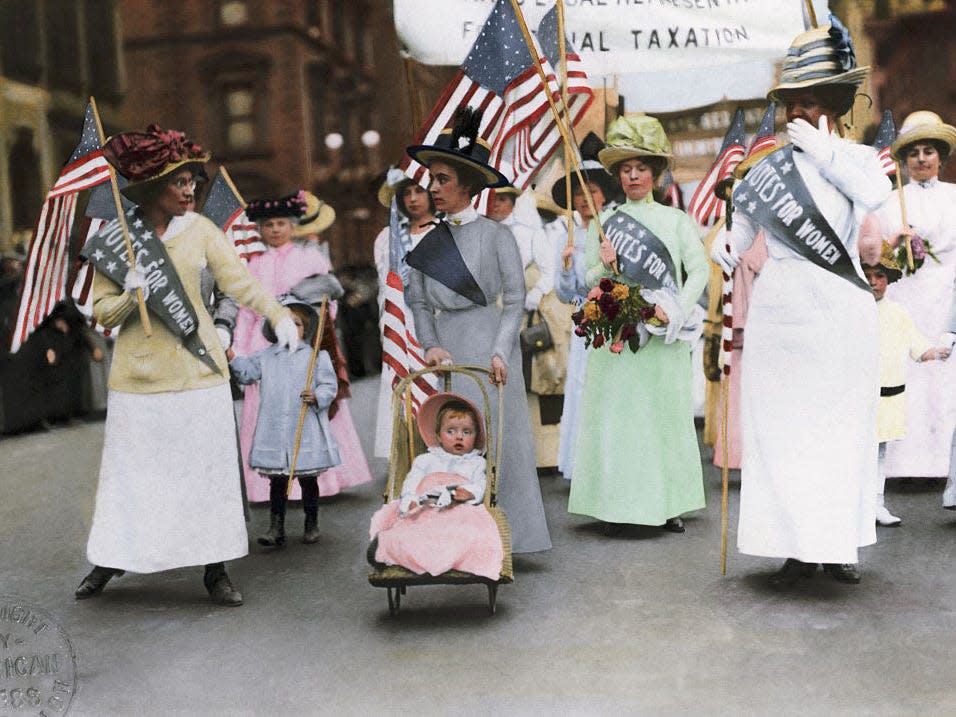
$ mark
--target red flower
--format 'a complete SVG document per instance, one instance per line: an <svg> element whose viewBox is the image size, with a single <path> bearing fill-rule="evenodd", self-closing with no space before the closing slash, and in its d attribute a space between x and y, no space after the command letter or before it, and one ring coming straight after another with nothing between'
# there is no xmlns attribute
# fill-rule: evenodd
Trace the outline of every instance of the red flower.
<svg viewBox="0 0 956 717"><path fill-rule="evenodd" d="M574 312L571 317L573 322L577 325L580 325L584 320L584 314L583 310L579 310Z"/></svg>
<svg viewBox="0 0 956 717"><path fill-rule="evenodd" d="M596 348L599 348L605 344L605 338L603 334L597 334L594 338L592 345Z"/></svg>
<svg viewBox="0 0 956 717"><path fill-rule="evenodd" d="M574 333L579 337L583 337L587 335L587 328L583 325L579 325L574 329Z"/></svg>
<svg viewBox="0 0 956 717"><path fill-rule="evenodd" d="M604 292L609 292L613 289L614 283L611 279L607 278L602 278L599 283L600 289Z"/></svg>
<svg viewBox="0 0 956 717"><path fill-rule="evenodd" d="M622 328L621 337L621 341L626 341L636 334L637 330L635 325L630 324Z"/></svg>
<svg viewBox="0 0 956 717"><path fill-rule="evenodd" d="M655 317L655 305L651 305L641 309L640 312L641 319L645 322Z"/></svg>

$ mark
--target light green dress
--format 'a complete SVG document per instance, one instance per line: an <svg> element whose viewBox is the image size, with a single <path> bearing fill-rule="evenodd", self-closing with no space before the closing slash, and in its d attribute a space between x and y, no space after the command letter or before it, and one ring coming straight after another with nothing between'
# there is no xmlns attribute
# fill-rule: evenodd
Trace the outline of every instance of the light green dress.
<svg viewBox="0 0 956 717"><path fill-rule="evenodd" d="M568 511L610 522L649 525L660 525L670 518L705 506L701 463L693 417L691 346L682 340L666 345L662 337L653 336L636 354L626 348L619 354L612 354L606 346L590 350L584 386ZM695 225L684 212L655 203L649 195L645 200L629 201L615 210L627 213L659 237L673 257L681 307L687 314L700 297L709 277L709 266ZM605 275L629 284L623 276L613 277L600 261L598 231L593 222L588 235L585 258L587 286L595 286ZM612 213L603 213L602 222Z"/></svg>

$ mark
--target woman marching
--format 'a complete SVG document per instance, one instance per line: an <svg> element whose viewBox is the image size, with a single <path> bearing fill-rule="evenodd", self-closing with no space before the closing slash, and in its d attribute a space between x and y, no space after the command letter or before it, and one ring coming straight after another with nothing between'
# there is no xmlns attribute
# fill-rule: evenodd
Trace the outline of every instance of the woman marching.
<svg viewBox="0 0 956 717"><path fill-rule="evenodd" d="M252 258L248 266L250 272L276 297L291 293L315 306L321 302L322 294L329 291L332 283L327 281L332 266L323 253L311 243L294 241L295 229L307 212L307 197L304 191L281 197L256 200L249 203L246 209L247 216L258 223L260 232L268 247L267 251ZM329 411L331 429L341 454L341 464L322 473L318 481L319 496L331 496L344 488L370 481L371 475L347 405L347 385L343 388L342 372L337 364L340 387L335 403ZM270 481L262 479L248 462L257 422L259 387L251 384L245 390L240 428L240 441L249 500L254 502L270 500ZM232 347L238 355L250 355L267 347L268 343L262 331L262 319L244 308L237 317ZM325 214L318 208L319 232L324 218L326 228L334 219L334 214L327 205ZM290 499L299 498L301 487L295 484ZM310 505L319 498L310 494L301 496ZM330 303L330 319L335 317L334 303ZM338 352L329 350L335 364Z"/></svg>
<svg viewBox="0 0 956 717"><path fill-rule="evenodd" d="M705 507L701 464L693 417L691 347L686 340L676 340L688 327L703 324L696 303L708 279L709 267L695 225L684 212L654 202L652 188L672 158L670 145L658 120L647 116L617 118L608 128L607 145L599 154L600 163L620 182L627 199L623 205L601 217L604 227L626 235L620 242L600 241L597 226L592 222L588 234L585 257L585 283L592 288L610 279L632 286L650 287L652 278L640 273L653 253L666 269L664 287L650 294L660 328L635 354L627 349L615 354L604 348L594 349L588 357L568 511L605 520L607 534L618 533L624 524L662 526L672 532L684 532L681 514ZM629 261L640 254L645 260Z"/></svg>
<svg viewBox="0 0 956 717"><path fill-rule="evenodd" d="M906 227L901 212L899 189L894 193L878 212L884 238L894 246L906 236L917 234L930 243L938 262L928 257L917 272L893 283L887 290L887 298L902 304L913 318L919 331L931 341L936 341L946 329L947 313L956 271L956 185L939 181L939 169L956 146L956 128L943 122L934 112L918 111L906 117L891 151L906 169L909 181L903 188L906 211ZM950 439L956 426L956 364L950 362L909 364L906 374L907 431L904 439L890 443L886 450L886 476L891 477L938 477L950 474ZM956 486L950 485L944 495L943 505L956 509Z"/></svg>
<svg viewBox="0 0 956 717"><path fill-rule="evenodd" d="M574 173L571 178L571 205L580 221L574 228L573 246L563 247L556 269L555 290L560 301L573 305L576 311L581 308L588 292L586 281L585 251L588 229L594 217L584 191L590 191L597 213L603 212L604 204L618 192L614 180L596 159L597 154L605 145L592 132L580 143L583 160L581 171L587 187L583 187ZM574 452L578 430L578 413L584 386L587 352L583 337L572 334L568 355L563 408L560 423L558 469L567 481L572 478ZM551 194L556 205L566 210L568 206L567 186L560 178L552 187Z"/></svg>
<svg viewBox="0 0 956 717"><path fill-rule="evenodd" d="M407 153L428 168L431 175L430 193L437 210L445 213L445 221L433 229L405 259L413 269L405 294L428 365L438 366L447 362L490 366L494 382L504 387L504 443L501 447L499 498L512 529L514 553L548 550L551 546L538 480L522 372L518 333L524 310L525 291L521 257L515 240L508 228L478 215L471 201L484 187L503 186L509 180L486 164L491 151L477 135L482 112L467 108L456 115L454 129L443 131L434 144L408 147ZM464 382L452 388L477 405L482 405L477 386ZM498 430L495 416L491 434Z"/></svg>
<svg viewBox="0 0 956 717"><path fill-rule="evenodd" d="M294 349L299 340L293 318L245 269L228 239L207 219L188 210L196 184L196 174L210 156L181 133L151 125L145 133L124 133L111 138L104 147L104 155L130 183L122 192L139 205L127 213L126 222L141 248L137 254L142 265L119 276L98 238L123 235L115 219L93 240L90 259L97 267L93 288L93 313L103 327L121 327L113 358L102 461L87 555L95 567L75 591L78 600L99 594L111 578L127 571L146 573L205 564L204 583L214 602L231 606L242 605L242 596L227 577L223 562L246 555L248 550L226 359L212 321L201 300L200 269L208 267L220 289L269 319L280 344ZM152 320L149 336L137 310L137 290L143 290ZM164 310L171 302L176 304L175 316Z"/></svg>

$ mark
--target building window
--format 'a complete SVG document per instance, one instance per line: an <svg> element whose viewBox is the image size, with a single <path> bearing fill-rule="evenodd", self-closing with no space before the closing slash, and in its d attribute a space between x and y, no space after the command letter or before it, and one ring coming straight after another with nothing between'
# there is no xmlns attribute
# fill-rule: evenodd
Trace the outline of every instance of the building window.
<svg viewBox="0 0 956 717"><path fill-rule="evenodd" d="M254 88L250 84L224 87L224 117L226 124L226 142L229 150L248 150L254 148L257 143L256 120L256 106Z"/></svg>
<svg viewBox="0 0 956 717"><path fill-rule="evenodd" d="M248 22L248 9L246 0L223 0L219 6L219 21L221 25L229 27L241 25Z"/></svg>

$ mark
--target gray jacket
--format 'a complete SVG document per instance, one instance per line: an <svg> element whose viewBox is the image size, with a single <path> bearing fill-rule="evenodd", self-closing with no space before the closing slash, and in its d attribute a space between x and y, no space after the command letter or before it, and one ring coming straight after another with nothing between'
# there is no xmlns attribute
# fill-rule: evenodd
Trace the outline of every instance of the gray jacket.
<svg viewBox="0 0 956 717"><path fill-rule="evenodd" d="M236 357L229 363L238 381L243 384L260 383L260 400L255 431L249 461L251 467L272 472L279 471L288 472L291 466L297 422L302 402L299 396L304 387L312 348L303 341L293 353L279 346L272 345L248 357ZM329 426L328 409L337 393L337 379L330 357L326 351L320 351L314 372L313 389L317 404L306 412L296 470L297 474L317 473L341 463L338 448Z"/></svg>

